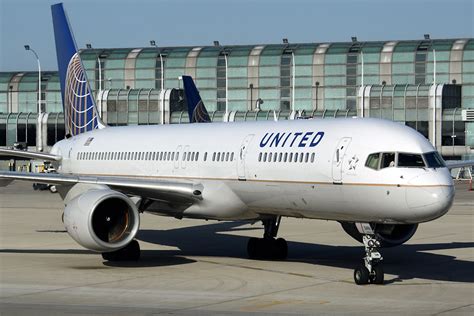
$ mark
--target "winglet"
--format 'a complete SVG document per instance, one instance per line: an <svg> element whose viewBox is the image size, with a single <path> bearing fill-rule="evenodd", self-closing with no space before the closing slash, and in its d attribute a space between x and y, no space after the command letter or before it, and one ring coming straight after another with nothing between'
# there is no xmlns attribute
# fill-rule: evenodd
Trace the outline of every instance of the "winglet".
<svg viewBox="0 0 474 316"><path fill-rule="evenodd" d="M66 133L72 135L80 134L98 128L102 128L106 126L101 121L99 115L83 65L78 52L75 40L73 35L62 2L51 6L53 24L57 58L61 89L65 117Z"/></svg>
<svg viewBox="0 0 474 316"><path fill-rule="evenodd" d="M182 76L184 91L188 107L188 112L190 120L190 123L194 123L211 122L211 120L198 91L191 76Z"/></svg>

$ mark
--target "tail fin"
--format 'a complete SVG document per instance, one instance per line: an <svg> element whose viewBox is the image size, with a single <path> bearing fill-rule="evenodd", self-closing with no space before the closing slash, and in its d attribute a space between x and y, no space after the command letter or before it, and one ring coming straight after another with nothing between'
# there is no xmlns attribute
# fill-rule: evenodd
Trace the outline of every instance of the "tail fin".
<svg viewBox="0 0 474 316"><path fill-rule="evenodd" d="M106 127L100 119L96 105L92 96L91 91L83 65L77 50L77 48L62 2L51 6L59 74L65 118L66 134L77 135L98 128Z"/></svg>
<svg viewBox="0 0 474 316"><path fill-rule="evenodd" d="M209 115L203 103L199 93L191 76L182 76L184 91L188 107L188 112L191 124L192 123L211 122Z"/></svg>

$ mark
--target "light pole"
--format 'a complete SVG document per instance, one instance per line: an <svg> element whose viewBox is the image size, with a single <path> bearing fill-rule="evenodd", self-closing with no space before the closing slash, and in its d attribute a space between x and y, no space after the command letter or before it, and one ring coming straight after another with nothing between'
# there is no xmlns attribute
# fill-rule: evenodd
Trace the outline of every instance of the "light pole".
<svg viewBox="0 0 474 316"><path fill-rule="evenodd" d="M38 55L35 50L34 50L28 45L24 45L25 50L30 51L34 54L37 60L38 68L38 108L37 113L38 111L37 132L36 143L37 151L42 152L43 150L43 145L42 126L41 122L42 122L41 92L41 68L40 61Z"/></svg>
<svg viewBox="0 0 474 316"><path fill-rule="evenodd" d="M37 60L38 70L38 114L40 114L42 112L41 107L41 69L40 61L38 55L35 51L36 50L32 49L29 45L24 45L25 50L30 51L34 54Z"/></svg>
<svg viewBox="0 0 474 316"><path fill-rule="evenodd" d="M291 51L292 75L292 85L291 83L292 88L291 105L291 111L292 113L295 109L295 67L296 65L295 60L295 56L293 48ZM282 41L284 45L285 43L285 50L287 50L289 46L289 43L288 38L283 38Z"/></svg>
<svg viewBox="0 0 474 316"><path fill-rule="evenodd" d="M160 50L159 55L160 59L161 75L161 89L163 92L164 88L164 72L163 61L163 57ZM158 46L157 46L155 41L153 40L151 40L150 43L150 45L158 49Z"/></svg>
<svg viewBox="0 0 474 316"><path fill-rule="evenodd" d="M295 109L295 65L295 58L294 51L291 52L292 58L292 97L291 110L294 111Z"/></svg>
<svg viewBox="0 0 474 316"><path fill-rule="evenodd" d="M227 118L226 121L228 120L228 83L228 66L227 53L224 53L225 65L225 69L226 73L225 78L225 86L226 84L225 91L226 95L225 102L225 117Z"/></svg>

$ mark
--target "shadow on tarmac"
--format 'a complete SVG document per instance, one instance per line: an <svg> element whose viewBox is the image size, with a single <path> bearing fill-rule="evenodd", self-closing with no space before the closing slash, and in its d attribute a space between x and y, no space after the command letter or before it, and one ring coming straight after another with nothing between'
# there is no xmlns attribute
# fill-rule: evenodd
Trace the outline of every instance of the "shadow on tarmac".
<svg viewBox="0 0 474 316"><path fill-rule="evenodd" d="M246 248L248 237L231 234L241 231L260 229L260 226L248 228L240 228L248 222L219 222L211 224L166 230L140 230L137 236L138 240L149 243L175 247L180 250L142 250L141 259L135 262L104 262L105 266L122 267L156 267L192 263L196 261L185 256L199 256L247 258ZM384 283L397 283L416 278L437 281L466 282L470 283L474 282L474 262L461 260L453 256L431 253L427 251L454 249L465 249L474 248L474 242L422 244L407 244L397 247L381 249L384 260L384 273L399 276L393 279L388 280ZM337 246L288 241L288 261L341 268L352 269L361 264L364 253L362 246ZM65 250L35 249L30 250L10 249L0 249L0 253L51 254L98 254L92 251L75 249Z"/></svg>
<svg viewBox="0 0 474 316"><path fill-rule="evenodd" d="M401 282L415 278L439 281L466 282L470 283L474 282L474 262L461 260L453 256L431 253L431 251L453 249L465 249L474 248L474 242L454 243L418 244L406 244L398 247L388 248L383 248L381 252L384 258L384 267L385 273L399 276L390 280L386 280L386 283ZM235 233L242 230L248 230L261 229L259 225L254 228L239 228L244 222L222 222L212 224L160 231L152 230L143 230L139 232L137 239L145 242L175 247L180 250L160 251L145 251L145 256L168 256L172 255L187 256L205 256L247 258L246 250L248 237L244 236L226 234L226 232ZM288 241L289 252L287 261L302 262L310 264L342 268L353 269L362 263L364 253L362 245L358 246L336 246L306 243L293 241Z"/></svg>

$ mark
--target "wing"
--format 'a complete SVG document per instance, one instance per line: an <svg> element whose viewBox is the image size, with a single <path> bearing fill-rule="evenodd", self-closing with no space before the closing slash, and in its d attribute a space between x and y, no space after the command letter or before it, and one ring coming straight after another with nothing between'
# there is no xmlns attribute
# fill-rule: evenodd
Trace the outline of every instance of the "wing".
<svg viewBox="0 0 474 316"><path fill-rule="evenodd" d="M63 157L52 154L39 152L32 152L20 150L8 149L0 149L0 156L5 156L15 158L15 157L33 159L37 159L51 161L61 161Z"/></svg>
<svg viewBox="0 0 474 316"><path fill-rule="evenodd" d="M202 185L188 182L179 182L133 177L97 176L90 176L74 175L54 173L26 173L20 172L0 171L0 186L5 186L14 180L60 185L73 185L78 183L107 185L111 188L126 194L137 195L155 200L185 203L193 203L202 199Z"/></svg>
<svg viewBox="0 0 474 316"><path fill-rule="evenodd" d="M471 161L445 161L446 165L447 168L450 169L466 167L474 166L474 160L469 160Z"/></svg>

